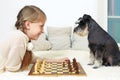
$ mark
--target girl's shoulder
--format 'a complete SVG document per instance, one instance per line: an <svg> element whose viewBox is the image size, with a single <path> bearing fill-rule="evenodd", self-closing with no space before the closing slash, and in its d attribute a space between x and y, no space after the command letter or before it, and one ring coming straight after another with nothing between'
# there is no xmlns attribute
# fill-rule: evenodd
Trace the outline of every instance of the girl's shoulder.
<svg viewBox="0 0 120 80"><path fill-rule="evenodd" d="M5 32L7 33L3 35L2 39L3 39L7 40L5 39L12 40L19 39L17 40L23 39L27 41L29 40L27 36L28 35L25 35L22 31L18 30L11 30L13 31Z"/></svg>
<svg viewBox="0 0 120 80"><path fill-rule="evenodd" d="M15 38L26 39L28 41L29 40L26 34L23 33L23 32L19 30L15 30L11 32L11 36L12 34Z"/></svg>

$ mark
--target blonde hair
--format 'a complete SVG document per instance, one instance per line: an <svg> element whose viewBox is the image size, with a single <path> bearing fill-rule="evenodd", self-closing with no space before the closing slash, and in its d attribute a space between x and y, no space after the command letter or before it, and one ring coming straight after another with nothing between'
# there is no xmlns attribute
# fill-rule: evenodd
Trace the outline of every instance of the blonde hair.
<svg viewBox="0 0 120 80"><path fill-rule="evenodd" d="M30 6L26 6L21 9L17 16L17 20L15 24L15 27L20 30L24 32L25 27L24 23L25 25L25 21L29 21L33 23L36 22L40 22L38 21L45 22L46 20L46 16L44 12L39 8L35 6L31 5ZM32 51L30 51L26 50L24 57L22 61L21 68L21 70L23 70L27 69L32 60Z"/></svg>
<svg viewBox="0 0 120 80"><path fill-rule="evenodd" d="M46 16L44 12L39 8L35 6L31 5L30 6L26 6L21 9L17 16L17 20L15 24L16 28L19 29L23 31L25 27L24 25L25 21L29 21L34 23L35 22L40 22L38 21L45 22L46 20Z"/></svg>

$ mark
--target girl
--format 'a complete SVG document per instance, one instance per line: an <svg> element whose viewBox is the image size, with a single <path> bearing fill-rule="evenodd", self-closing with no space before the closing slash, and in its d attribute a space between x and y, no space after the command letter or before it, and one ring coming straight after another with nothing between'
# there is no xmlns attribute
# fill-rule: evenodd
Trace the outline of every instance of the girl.
<svg viewBox="0 0 120 80"><path fill-rule="evenodd" d="M27 68L31 62L34 62L38 57L33 54L32 55L32 51L28 49L28 42L32 41L30 40L34 40L38 39L39 36L42 32L43 34L43 28L46 20L46 16L44 12L42 10L35 6L31 5L27 6L26 6L21 9L17 16L17 20L15 25L17 29L18 30L15 30L10 33L0 40L0 72L2 72L6 70L9 71L19 71L20 69L23 70ZM61 62L62 61L64 61L68 59L69 58L64 58L60 59ZM60 61L57 60L46 60L48 61Z"/></svg>

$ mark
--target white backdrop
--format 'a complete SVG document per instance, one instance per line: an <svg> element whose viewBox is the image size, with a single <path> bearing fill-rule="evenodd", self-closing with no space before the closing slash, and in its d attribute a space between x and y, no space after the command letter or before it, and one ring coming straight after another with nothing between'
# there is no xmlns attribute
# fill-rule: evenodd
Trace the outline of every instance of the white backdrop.
<svg viewBox="0 0 120 80"><path fill-rule="evenodd" d="M92 16L95 20L100 22L103 23L98 18L98 12L102 12L97 10L99 9L98 5L98 1L96 0L0 0L0 29L1 27L0 32L0 36L1 34L1 33L6 32L10 30L14 29L14 25L16 20L16 17L20 9L26 5L35 5L39 7L46 13L47 17L47 21L45 25L46 26L59 26L57 27L66 26L73 26L76 20L81 16L83 16L83 14L88 14ZM101 4L103 4L102 2ZM102 8L101 10L103 10Z"/></svg>

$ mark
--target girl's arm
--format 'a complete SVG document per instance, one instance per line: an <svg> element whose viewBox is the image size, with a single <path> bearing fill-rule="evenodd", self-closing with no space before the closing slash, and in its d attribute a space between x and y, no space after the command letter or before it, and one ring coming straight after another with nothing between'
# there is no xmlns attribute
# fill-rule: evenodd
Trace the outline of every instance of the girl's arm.
<svg viewBox="0 0 120 80"><path fill-rule="evenodd" d="M33 58L32 63L35 63L38 58L40 61L41 61L45 59L46 62L65 62L70 59L67 57L62 58L58 59L52 59L40 58L41 57L34 55L36 54L33 54Z"/></svg>
<svg viewBox="0 0 120 80"><path fill-rule="evenodd" d="M46 59L46 62L65 62L70 59L67 57L64 58L58 59Z"/></svg>
<svg viewBox="0 0 120 80"><path fill-rule="evenodd" d="M19 40L15 40L13 44L12 42L12 45L8 54L7 61L6 60L6 65L5 65L7 70L10 71L16 71L20 69L22 62L22 60L24 56L25 50L24 45L21 40L22 39L17 39Z"/></svg>

